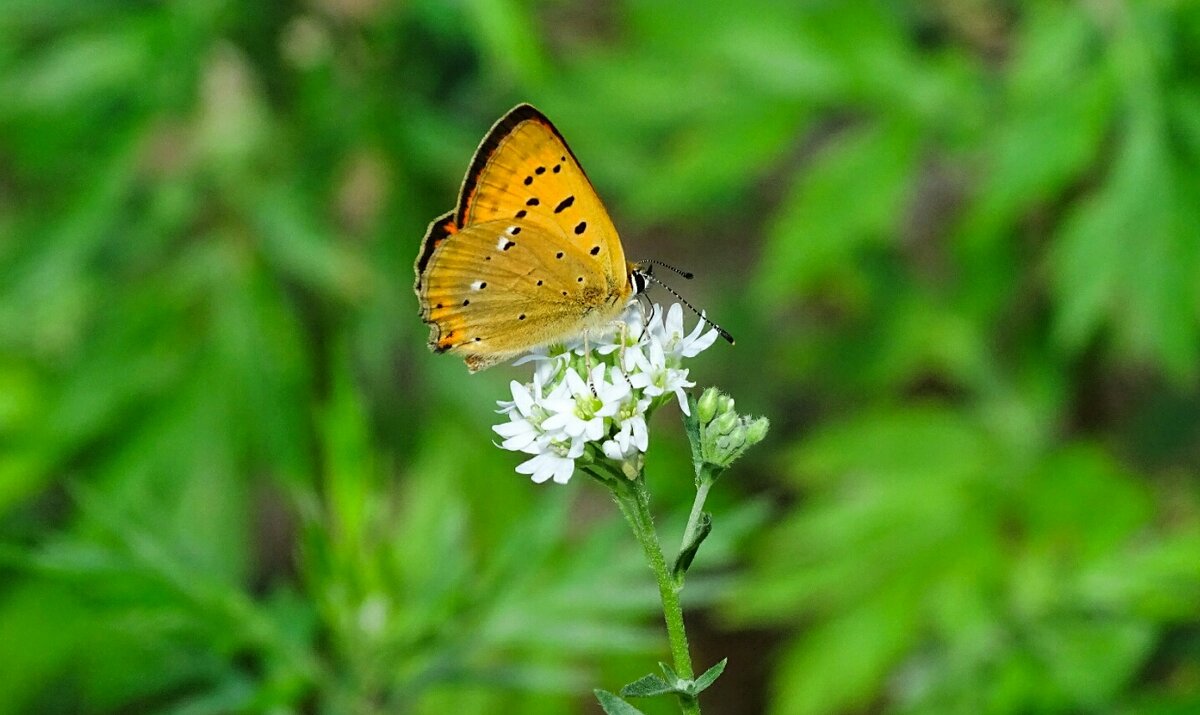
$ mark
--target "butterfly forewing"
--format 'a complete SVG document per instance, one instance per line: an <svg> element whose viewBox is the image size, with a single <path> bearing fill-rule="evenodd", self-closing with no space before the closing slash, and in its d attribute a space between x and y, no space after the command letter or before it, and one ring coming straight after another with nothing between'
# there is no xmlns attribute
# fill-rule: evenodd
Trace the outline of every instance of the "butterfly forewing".
<svg viewBox="0 0 1200 715"><path fill-rule="evenodd" d="M496 123L478 148L465 178L456 210L437 218L430 226L417 260L415 288L421 303L421 318L433 326L430 341L434 350L462 353L473 372L541 345L568 340L588 330L605 326L619 315L633 292L617 231L579 164L552 124L534 108L521 104Z"/></svg>
<svg viewBox="0 0 1200 715"><path fill-rule="evenodd" d="M580 164L552 124L540 112L528 105L520 105L512 110L493 127L478 149L463 186L457 211L458 226L466 226L486 220L522 219L545 227L552 233L559 233L573 244L593 255L611 276L627 279L625 258L615 227Z"/></svg>

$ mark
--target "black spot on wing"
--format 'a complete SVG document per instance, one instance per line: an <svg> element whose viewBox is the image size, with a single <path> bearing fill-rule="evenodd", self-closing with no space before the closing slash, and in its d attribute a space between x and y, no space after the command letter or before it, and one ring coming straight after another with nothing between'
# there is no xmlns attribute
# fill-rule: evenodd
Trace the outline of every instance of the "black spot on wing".
<svg viewBox="0 0 1200 715"><path fill-rule="evenodd" d="M587 225L586 221L582 221L574 227L574 233L577 235L581 235L586 229Z"/></svg>
<svg viewBox="0 0 1200 715"><path fill-rule="evenodd" d="M555 207L554 212L556 214L560 213L571 206L574 202L574 195L565 198Z"/></svg>

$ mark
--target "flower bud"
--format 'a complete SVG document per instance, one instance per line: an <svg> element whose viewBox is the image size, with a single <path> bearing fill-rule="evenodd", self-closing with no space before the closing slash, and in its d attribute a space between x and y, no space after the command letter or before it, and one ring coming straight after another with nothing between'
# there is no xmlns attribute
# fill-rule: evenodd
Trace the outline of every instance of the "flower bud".
<svg viewBox="0 0 1200 715"><path fill-rule="evenodd" d="M697 411L697 415L698 419L701 424L707 424L713 420L718 408L719 398L721 397L720 392L714 387L709 387L704 392L698 402Z"/></svg>
<svg viewBox="0 0 1200 715"><path fill-rule="evenodd" d="M746 431L746 447L755 445L764 439L769 428L769 420L765 417L761 417L747 424Z"/></svg>
<svg viewBox="0 0 1200 715"><path fill-rule="evenodd" d="M731 411L723 411L714 421L711 426L716 433L721 435L725 435L730 433L738 423L738 417L736 413Z"/></svg>
<svg viewBox="0 0 1200 715"><path fill-rule="evenodd" d="M737 450L741 448L745 445L747 440L746 436L747 432L746 428L743 424L739 423L727 437L728 443L727 449L733 450Z"/></svg>
<svg viewBox="0 0 1200 715"><path fill-rule="evenodd" d="M753 418L738 415L734 409L734 399L709 387L702 396L696 407L700 430L699 456L705 463L717 468L711 473L718 474L744 453L747 449L765 438L769 425L767 418Z"/></svg>

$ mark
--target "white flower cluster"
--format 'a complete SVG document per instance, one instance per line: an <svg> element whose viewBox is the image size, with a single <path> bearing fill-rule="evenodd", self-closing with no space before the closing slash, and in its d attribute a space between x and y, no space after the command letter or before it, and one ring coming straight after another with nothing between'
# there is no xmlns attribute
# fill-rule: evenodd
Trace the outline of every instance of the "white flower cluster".
<svg viewBox="0 0 1200 715"><path fill-rule="evenodd" d="M647 414L675 394L684 413L689 411L685 390L695 385L688 380L688 369L681 367L683 359L693 357L712 345L718 334L700 321L689 334L685 333L682 306L675 304L666 312L654 304L647 322L640 306L634 301L626 312L623 321L606 334L589 336L590 356L584 353L583 340L534 352L514 363L538 362L531 384L511 383L512 401L500 401L500 412L510 419L492 429L502 437L501 448L533 455L515 469L518 473L530 475L534 482L568 483L575 469L575 463L592 445L604 457L627 464L637 464L648 447Z"/></svg>

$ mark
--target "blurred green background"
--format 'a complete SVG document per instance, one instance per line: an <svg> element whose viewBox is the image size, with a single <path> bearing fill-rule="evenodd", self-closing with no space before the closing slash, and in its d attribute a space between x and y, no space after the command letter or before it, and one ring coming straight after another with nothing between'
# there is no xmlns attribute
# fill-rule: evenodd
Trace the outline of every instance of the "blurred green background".
<svg viewBox="0 0 1200 715"><path fill-rule="evenodd" d="M704 702L711 713L1195 713L1200 707L1200 11L1193 2L583 2L320 0L298 3L2 0L0 21L0 713L596 713L591 687L618 688L667 655L652 579L607 495L581 477L566 488L536 487L512 471L519 458L492 446L495 402L526 369L502 367L468 378L460 360L428 353L412 290L412 263L427 221L450 207L472 151L494 119L520 100L540 106L566 135L613 213L629 255L683 264L699 277L682 288L739 338L692 361L692 379L731 391L742 410L771 417L772 435L714 490L715 531L685 592L697 665L732 659ZM688 464L677 414L669 407L655 417L648 472L666 539L673 545L690 499Z"/></svg>

